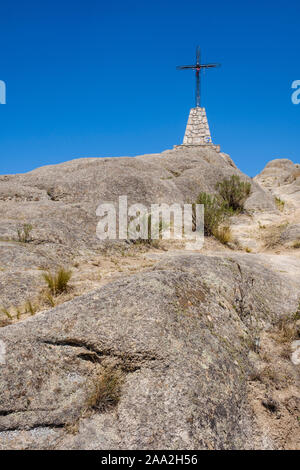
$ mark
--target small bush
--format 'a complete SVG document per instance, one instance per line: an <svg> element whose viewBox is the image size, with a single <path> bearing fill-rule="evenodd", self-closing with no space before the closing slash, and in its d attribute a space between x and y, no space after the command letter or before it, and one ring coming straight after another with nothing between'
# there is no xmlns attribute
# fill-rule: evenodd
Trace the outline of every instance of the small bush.
<svg viewBox="0 0 300 470"><path fill-rule="evenodd" d="M251 189L251 184L248 182L241 181L240 177L236 175L232 175L231 177L222 181L217 183L216 188L219 194L223 200L228 209L234 212L242 211L244 208L244 204L250 193Z"/></svg>
<svg viewBox="0 0 300 470"><path fill-rule="evenodd" d="M60 294L66 291L68 287L68 284L71 278L72 274L72 272L67 270L63 268L59 268L57 272L54 274L50 273L52 272L43 273L43 277L48 287L50 293L55 296Z"/></svg>
<svg viewBox="0 0 300 470"><path fill-rule="evenodd" d="M24 224L23 226L18 228L17 231L18 237L18 241L22 243L28 243L31 239L30 232L31 232L33 228L32 225L28 224Z"/></svg>
<svg viewBox="0 0 300 470"><path fill-rule="evenodd" d="M292 246L293 246L294 249L299 249L300 247L300 240L298 240L294 242Z"/></svg>
<svg viewBox="0 0 300 470"><path fill-rule="evenodd" d="M224 220L226 216L226 208L223 202L217 196L213 196L204 192L201 192L198 197L196 201L197 204L204 204L204 233L209 236L214 235L217 231L220 225Z"/></svg>

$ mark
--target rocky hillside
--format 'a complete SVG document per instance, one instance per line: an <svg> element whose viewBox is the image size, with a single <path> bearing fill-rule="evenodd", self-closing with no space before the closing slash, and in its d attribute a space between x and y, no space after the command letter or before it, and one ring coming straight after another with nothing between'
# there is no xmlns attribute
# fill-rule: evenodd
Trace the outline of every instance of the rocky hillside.
<svg viewBox="0 0 300 470"><path fill-rule="evenodd" d="M23 175L0 176L0 378L0 449L300 449L300 325L299 321L300 273L300 214L297 207L299 181L298 166L287 160L272 161L253 181L238 170L228 155L209 149L178 149L158 154L127 158L79 159L58 165L43 167ZM193 202L201 190L214 195L217 182L237 174L242 180L251 182L251 192L245 204L244 212L230 217L231 240L223 243L213 237L207 237L202 252L186 251L183 242L162 242L155 246L122 242L100 242L96 237L96 208L102 202L117 201L119 195L127 195L130 203ZM62 266L73 273L67 288L60 292L50 292L45 277L45 273L55 273Z"/></svg>
<svg viewBox="0 0 300 470"><path fill-rule="evenodd" d="M80 264L94 253L101 252L102 245L95 236L97 220L96 209L101 202L116 201L120 195L127 195L129 204L136 202L147 204L159 202L171 203L176 202L184 203L193 201L200 191L215 192L216 182L232 174L238 174L247 179L235 166L228 156L208 149L204 151L180 150L167 151L157 155L149 155L133 158L97 158L79 159L58 165L43 167L23 175L0 176L0 215L1 219L0 234L0 303L6 304L22 302L36 293L40 286L40 273L37 269L46 269L62 263L73 264L79 259ZM251 212L257 210L272 211L276 210L273 198L256 183L252 184L252 193L245 206ZM30 243L20 245L18 231L26 224L31 224ZM10 289L4 288L9 283Z"/></svg>

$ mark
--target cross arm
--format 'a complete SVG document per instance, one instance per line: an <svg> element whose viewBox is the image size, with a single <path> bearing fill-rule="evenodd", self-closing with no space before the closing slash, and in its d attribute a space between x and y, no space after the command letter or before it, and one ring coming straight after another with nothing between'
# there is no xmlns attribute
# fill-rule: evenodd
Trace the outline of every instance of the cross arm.
<svg viewBox="0 0 300 470"><path fill-rule="evenodd" d="M219 67L222 65L220 64L217 63L213 64L208 64L200 65L201 68L208 68Z"/></svg>
<svg viewBox="0 0 300 470"><path fill-rule="evenodd" d="M188 65L184 66L178 66L175 68L179 70L188 69L194 69L197 67L194 65Z"/></svg>

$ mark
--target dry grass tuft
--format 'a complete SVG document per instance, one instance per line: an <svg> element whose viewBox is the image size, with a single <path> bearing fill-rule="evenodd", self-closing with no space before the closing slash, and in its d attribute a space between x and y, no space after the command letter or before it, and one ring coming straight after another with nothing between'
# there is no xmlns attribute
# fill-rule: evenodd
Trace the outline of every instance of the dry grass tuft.
<svg viewBox="0 0 300 470"><path fill-rule="evenodd" d="M120 370L107 369L100 375L97 378L94 389L89 399L87 404L88 408L96 410L102 412L104 412L116 406L120 400L121 392L121 388L123 380L123 376Z"/></svg>
<svg viewBox="0 0 300 470"><path fill-rule="evenodd" d="M49 305L53 308L54 308L56 304L54 298L50 292L45 292L44 297L45 300L47 305Z"/></svg>
<svg viewBox="0 0 300 470"><path fill-rule="evenodd" d="M18 241L22 243L30 243L28 242L32 239L31 238L30 234L33 228L32 225L28 224L23 224L23 226L17 229Z"/></svg>
<svg viewBox="0 0 300 470"><path fill-rule="evenodd" d="M213 234L215 238L225 245L233 241L232 233L230 227L228 226L221 226L215 230Z"/></svg>
<svg viewBox="0 0 300 470"><path fill-rule="evenodd" d="M292 353L291 349L291 345L289 344L284 344L282 347L280 354L280 355L283 359L290 360L291 354Z"/></svg>
<svg viewBox="0 0 300 470"><path fill-rule="evenodd" d="M288 223L283 223L285 224L275 225L271 225L267 226L263 232L262 241L263 241L266 248L273 248L280 244L280 240L282 232L286 229Z"/></svg>
<svg viewBox="0 0 300 470"><path fill-rule="evenodd" d="M1 307L1 312L5 315L8 320L12 320L13 318L11 313L7 308L3 307Z"/></svg>
<svg viewBox="0 0 300 470"><path fill-rule="evenodd" d="M6 318L0 320L0 326L6 326L6 325L11 323L16 320L20 320L22 316L27 314L28 313L29 313L34 316L38 309L38 307L34 305L33 304L30 300L27 300L25 304L19 305L12 305L8 308L1 307L0 311L5 315Z"/></svg>
<svg viewBox="0 0 300 470"><path fill-rule="evenodd" d="M275 197L275 202L276 206L278 209L279 210L282 212L284 210L285 202L280 199L279 197Z"/></svg>
<svg viewBox="0 0 300 470"><path fill-rule="evenodd" d="M293 244L292 247L295 249L299 249L300 247L300 240L296 240Z"/></svg>
<svg viewBox="0 0 300 470"><path fill-rule="evenodd" d="M38 309L35 305L34 306L30 300L27 300L26 305L25 303L26 312L30 313L33 317L37 311Z"/></svg>
<svg viewBox="0 0 300 470"><path fill-rule="evenodd" d="M49 272L43 273L43 278L45 281L48 287L50 294L56 296L62 293L67 291L68 287L68 284L70 280L72 275L72 271L67 270L63 267L58 269L56 273L52 274L49 270Z"/></svg>
<svg viewBox="0 0 300 470"><path fill-rule="evenodd" d="M268 365L261 370L259 371L257 370L251 374L250 373L250 377L249 377L251 381L258 381L264 384L275 383L281 382L280 381L280 377L278 373L276 372L275 368L270 365Z"/></svg>
<svg viewBox="0 0 300 470"><path fill-rule="evenodd" d="M277 331L273 336L274 340L279 343L282 344L290 343L295 340L298 336L297 331L296 320L289 318L284 317L286 318L281 319L278 324L277 327Z"/></svg>

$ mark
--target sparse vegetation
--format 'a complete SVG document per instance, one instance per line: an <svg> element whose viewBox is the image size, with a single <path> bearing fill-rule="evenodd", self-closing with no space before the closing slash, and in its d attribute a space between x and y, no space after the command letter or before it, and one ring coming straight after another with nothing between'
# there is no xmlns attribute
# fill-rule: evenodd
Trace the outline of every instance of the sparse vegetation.
<svg viewBox="0 0 300 470"><path fill-rule="evenodd" d="M217 231L222 223L226 217L226 207L223 201L219 197L208 194L202 191L198 196L196 203L204 205L204 233L209 236L214 235Z"/></svg>
<svg viewBox="0 0 300 470"><path fill-rule="evenodd" d="M286 316L280 319L277 325L277 331L273 336L276 341L283 344L290 343L299 337L299 333L297 327L297 322L300 318L300 309L298 309L296 313L291 316Z"/></svg>
<svg viewBox="0 0 300 470"><path fill-rule="evenodd" d="M87 404L89 408L94 409L101 412L104 412L113 407L117 405L120 399L122 382L123 377L121 371L111 369L107 369L100 375L97 378L93 392L90 396Z"/></svg>
<svg viewBox="0 0 300 470"><path fill-rule="evenodd" d="M53 309L55 306L55 301L51 293L50 292L46 292L45 295L45 299L48 305L49 304Z"/></svg>
<svg viewBox="0 0 300 470"><path fill-rule="evenodd" d="M251 183L242 181L238 175L233 175L228 179L224 179L216 184L216 189L219 194L213 195L203 192L200 193L197 198L196 203L204 205L204 229L205 235L210 236L212 235L222 243L226 244L233 240L230 228L228 225L222 225L227 218L244 209L244 204L251 191Z"/></svg>
<svg viewBox="0 0 300 470"><path fill-rule="evenodd" d="M70 280L73 272L62 267L58 269L56 273L47 272L43 273L43 278L47 284L48 290L51 295L55 296L67 291L68 288L68 284Z"/></svg>
<svg viewBox="0 0 300 470"><path fill-rule="evenodd" d="M216 188L219 194L223 200L229 211L239 212L244 210L244 204L250 193L251 189L251 183L249 182L242 181L238 175L232 175L231 177L222 181L217 183Z"/></svg>
<svg viewBox="0 0 300 470"><path fill-rule="evenodd" d="M35 306L33 304L30 300L27 300L25 304L15 306L13 305L8 308L1 307L1 311L11 323L14 319L20 320L22 316L26 314L26 313L30 313L33 317L37 311L39 309Z"/></svg>
<svg viewBox="0 0 300 470"><path fill-rule="evenodd" d="M168 171L175 177L179 177L181 174L182 173L174 170L168 169L166 170Z"/></svg>
<svg viewBox="0 0 300 470"><path fill-rule="evenodd" d="M284 210L285 202L278 197L275 197L275 203L278 209L282 212Z"/></svg>
<svg viewBox="0 0 300 470"><path fill-rule="evenodd" d="M272 365L268 365L261 369L262 370L257 370L250 374L249 379L252 381L258 381L264 384L276 383L280 382L280 377L273 366Z"/></svg>
<svg viewBox="0 0 300 470"><path fill-rule="evenodd" d="M29 243L30 239L31 241L31 236L30 234L33 228L31 224L26 224L23 224L23 226L17 229L18 241L22 243Z"/></svg>
<svg viewBox="0 0 300 470"><path fill-rule="evenodd" d="M160 240L161 240L163 231L167 229L168 228L167 224L163 223L162 220L159 221L158 226L158 231L159 239L153 239L152 236L152 230L151 226L152 222L151 214L150 214L146 216L147 222L147 228L148 232L147 234L147 238L142 238L132 239L130 237L130 242L134 244L139 244L149 246L151 246L158 249Z"/></svg>
<svg viewBox="0 0 300 470"><path fill-rule="evenodd" d="M262 240L264 243L266 248L273 248L280 244L281 239L281 235L288 225L287 221L285 223L278 225L268 225L264 231L263 233Z"/></svg>
<svg viewBox="0 0 300 470"><path fill-rule="evenodd" d="M21 311L20 307L16 307L15 310L16 310L16 314L17 320L20 320L22 312Z"/></svg>
<svg viewBox="0 0 300 470"><path fill-rule="evenodd" d="M219 240L221 243L225 245L233 241L231 230L229 226L221 226L216 229L213 234L214 234L215 238Z"/></svg>
<svg viewBox="0 0 300 470"><path fill-rule="evenodd" d="M10 320L14 319L13 318L10 312L7 308L3 307L1 307L1 312L4 313L5 316Z"/></svg>
<svg viewBox="0 0 300 470"><path fill-rule="evenodd" d="M293 246L294 249L299 249L300 247L300 240L298 240L294 242L292 246Z"/></svg>
<svg viewBox="0 0 300 470"><path fill-rule="evenodd" d="M37 310L36 306L34 306L30 300L27 300L26 305L26 312L30 313L32 316L35 315L35 314Z"/></svg>

